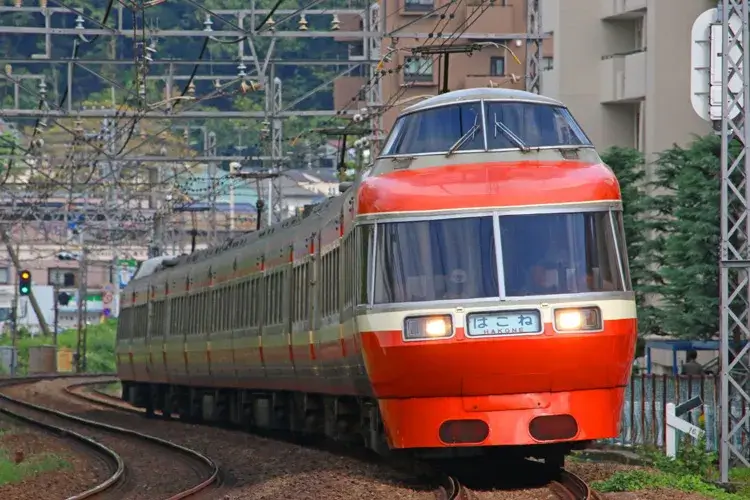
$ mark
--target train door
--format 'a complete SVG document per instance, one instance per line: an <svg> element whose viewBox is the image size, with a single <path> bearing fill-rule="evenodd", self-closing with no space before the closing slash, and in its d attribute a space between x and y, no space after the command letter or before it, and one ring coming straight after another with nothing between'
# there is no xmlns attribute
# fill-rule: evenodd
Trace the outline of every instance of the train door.
<svg viewBox="0 0 750 500"><path fill-rule="evenodd" d="M265 378L269 377L269 372L266 349L272 349L272 347L264 345L264 337L266 334L267 328L266 324L268 315L267 310L270 299L267 295L271 292L268 286L268 274L265 268L265 254L261 258L261 271L257 276L257 281L255 303L257 307L257 342L260 365L261 370L260 375Z"/></svg>
<svg viewBox="0 0 750 500"><path fill-rule="evenodd" d="M117 368L118 376L125 380L134 380L134 375L131 354L131 349L133 338L135 331L134 319L135 315L135 305L132 301L127 308L122 307L118 324L116 352L117 358Z"/></svg>
<svg viewBox="0 0 750 500"><path fill-rule="evenodd" d="M287 287L285 299L284 318L284 324L288 345L289 357L291 361L292 371L290 375L296 379L298 378L298 370L294 346L294 330L295 312L297 309L296 298L297 300L297 290L299 286L297 275L298 268L294 265L294 244L289 244L289 260L290 264L285 272L285 280Z"/></svg>
<svg viewBox="0 0 750 500"><path fill-rule="evenodd" d="M150 286L147 286L143 293L143 303L138 305L139 315L141 321L136 333L137 337L133 339L131 347L134 375L136 380L144 382L149 381L150 371L149 363L148 340L149 334L152 327L150 292Z"/></svg>
<svg viewBox="0 0 750 500"><path fill-rule="evenodd" d="M314 245L314 251L312 257L311 274L310 281L311 285L310 290L310 311L309 315L311 352L311 369L316 381L316 385L323 387L327 385L325 379L324 367L322 365L320 357L321 348L320 327L322 323L322 295L323 291L322 282L323 277L322 256L322 232L313 235Z"/></svg>
<svg viewBox="0 0 750 500"><path fill-rule="evenodd" d="M355 328L354 337L354 346L356 351L352 360L354 380L359 394L368 394L372 392L371 386L367 377L362 345L361 331L362 327L357 319L357 313L367 311L374 288L373 279L374 275L372 271L375 255L376 227L375 223L365 225L358 225L355 230L355 239L356 243L355 258L356 264L354 324Z"/></svg>
<svg viewBox="0 0 750 500"><path fill-rule="evenodd" d="M165 318L166 296L156 296L152 295L152 312L151 316L153 326L148 341L149 365L150 380L153 382L165 382L164 366L162 354L165 325Z"/></svg>
<svg viewBox="0 0 750 500"><path fill-rule="evenodd" d="M172 308L174 300L169 295L169 285L167 284L165 297L164 330L161 340L161 364L164 376L164 383L170 383L169 368L167 361L167 340L170 335L174 324L172 318Z"/></svg>

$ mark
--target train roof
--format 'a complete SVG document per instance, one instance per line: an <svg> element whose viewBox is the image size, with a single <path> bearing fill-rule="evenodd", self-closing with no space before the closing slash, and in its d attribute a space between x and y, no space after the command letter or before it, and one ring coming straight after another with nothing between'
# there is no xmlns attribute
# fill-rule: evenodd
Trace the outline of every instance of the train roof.
<svg viewBox="0 0 750 500"><path fill-rule="evenodd" d="M438 95L422 101L405 109L402 114L406 114L423 109L445 104L449 104L458 101L486 99L509 100L518 100L531 101L553 105L564 106L562 102L554 99L529 92L519 90L499 88L473 88L454 91Z"/></svg>

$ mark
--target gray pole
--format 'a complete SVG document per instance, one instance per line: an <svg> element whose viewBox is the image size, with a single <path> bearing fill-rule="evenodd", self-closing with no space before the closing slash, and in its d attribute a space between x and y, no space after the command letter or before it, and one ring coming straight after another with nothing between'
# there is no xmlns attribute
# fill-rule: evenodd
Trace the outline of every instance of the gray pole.
<svg viewBox="0 0 750 500"><path fill-rule="evenodd" d="M29 292L29 301L37 317L43 335L48 336L50 335L49 327L33 292L33 275L32 278L32 286ZM19 257L12 244L6 230L2 229L0 232L0 236L5 244L7 251L16 270L16 275L22 269Z"/></svg>
<svg viewBox="0 0 750 500"><path fill-rule="evenodd" d="M750 468L750 462L732 441L745 438L747 434L741 408L750 401L748 382L748 355L750 343L741 348L741 342L750 336L748 313L750 257L748 245L750 236L750 191L747 182L750 178L750 128L747 124L747 106L750 101L750 79L746 72L750 66L750 51L745 50L743 41L750 39L749 0L722 0L720 7L722 28L722 99L723 105L721 125L721 192L720 305L721 314L720 329L721 382L720 387L720 470L721 482L728 483L730 464L736 460ZM742 148L735 157L730 154L730 143L735 139L741 143ZM739 83L742 87L735 93L729 88L730 78L733 84ZM736 52L743 54L738 62L727 56ZM733 402L737 408L737 416L733 410Z"/></svg>

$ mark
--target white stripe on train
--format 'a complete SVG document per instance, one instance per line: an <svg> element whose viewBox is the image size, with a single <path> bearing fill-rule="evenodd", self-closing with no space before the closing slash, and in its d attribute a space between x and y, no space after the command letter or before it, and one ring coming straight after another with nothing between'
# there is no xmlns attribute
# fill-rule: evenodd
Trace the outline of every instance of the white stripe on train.
<svg viewBox="0 0 750 500"><path fill-rule="evenodd" d="M407 311L389 312L371 312L357 317L360 331L394 331L403 329L404 318L411 316L428 316L444 314L453 314L454 327L464 327L466 315L475 312L508 311L523 309L533 309L534 306L514 304L498 304L493 305L485 304L471 307L435 309L412 309ZM542 323L551 323L553 319L553 310L580 307L595 306L600 308L603 321L636 318L636 307L634 301L617 299L615 300L575 301L552 304L545 304L537 308L541 311Z"/></svg>

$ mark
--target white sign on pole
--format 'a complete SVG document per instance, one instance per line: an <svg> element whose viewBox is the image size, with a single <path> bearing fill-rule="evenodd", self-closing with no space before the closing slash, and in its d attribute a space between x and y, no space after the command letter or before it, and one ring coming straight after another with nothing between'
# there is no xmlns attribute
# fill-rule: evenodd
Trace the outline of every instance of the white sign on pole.
<svg viewBox="0 0 750 500"><path fill-rule="evenodd" d="M691 104L698 116L708 121L720 121L722 117L722 69L723 29L717 8L706 10L697 18L692 26L691 69ZM739 94L742 90L742 76L733 73L728 82L728 87L731 92ZM730 59L742 69L742 53L736 44L729 52ZM733 31L741 40L741 21L736 15L729 20ZM730 117L734 118L739 114L740 110L738 106L733 106L730 112ZM741 107L743 104L743 98L740 94L738 101Z"/></svg>

